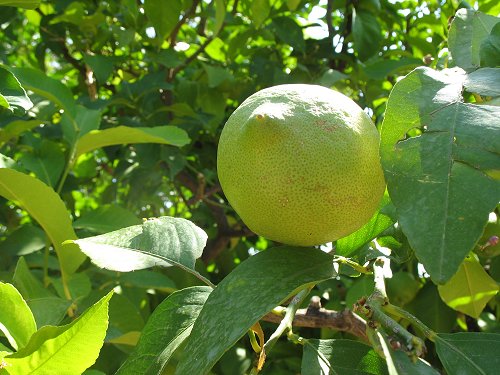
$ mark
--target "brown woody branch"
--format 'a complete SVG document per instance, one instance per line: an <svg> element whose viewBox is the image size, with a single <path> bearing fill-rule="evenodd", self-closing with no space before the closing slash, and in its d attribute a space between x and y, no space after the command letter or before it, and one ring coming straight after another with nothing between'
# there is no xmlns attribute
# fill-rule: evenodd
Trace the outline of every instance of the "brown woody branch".
<svg viewBox="0 0 500 375"><path fill-rule="evenodd" d="M346 332L358 337L364 341L368 342L366 334L366 322L360 317L348 309L341 311L335 311L322 308L319 302L319 297L313 297L311 300L311 304L306 308L297 310L297 312L293 321L293 326L298 327L321 328L329 328L338 331ZM282 319L282 317L273 313L269 313L261 319L268 322L279 323Z"/></svg>

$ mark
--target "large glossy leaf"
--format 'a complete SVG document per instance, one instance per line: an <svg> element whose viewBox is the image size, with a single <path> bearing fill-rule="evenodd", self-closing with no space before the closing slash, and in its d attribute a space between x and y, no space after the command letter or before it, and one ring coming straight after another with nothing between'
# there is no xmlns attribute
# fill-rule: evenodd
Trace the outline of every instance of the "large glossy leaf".
<svg viewBox="0 0 500 375"><path fill-rule="evenodd" d="M103 343L108 325L108 303L113 293L109 293L98 302L87 310L77 319L67 325L58 327L52 326L44 326L34 334L27 345L16 353L4 358L9 375L22 375L34 373L45 374L57 374L63 372L69 374L80 374L94 363L98 356ZM0 374L6 373L0 370Z"/></svg>
<svg viewBox="0 0 500 375"><path fill-rule="evenodd" d="M499 287L497 283L492 279L477 260L472 256L464 260L457 273L445 284L438 286L439 293L444 302L449 306L456 310L467 314L477 319L490 299L498 293Z"/></svg>
<svg viewBox="0 0 500 375"><path fill-rule="evenodd" d="M76 106L72 93L64 84L57 80L49 77L42 72L41 71L29 68L12 68L10 69L18 79L24 88L28 89L58 105L68 113L72 118L75 114Z"/></svg>
<svg viewBox="0 0 500 375"><path fill-rule="evenodd" d="M436 347L437 353L448 374L487 375L496 375L500 366L500 356L497 354L500 346L500 334L486 333L464 332L465 333L443 334L439 334L436 342Z"/></svg>
<svg viewBox="0 0 500 375"><path fill-rule="evenodd" d="M194 326L184 351L184 355L181 360L176 371L177 375L192 374L206 374L223 354L227 350L239 339L264 315L304 285L311 284L336 276L332 256L314 248L280 247L267 250L249 258L230 273L216 288L209 296Z"/></svg>
<svg viewBox="0 0 500 375"><path fill-rule="evenodd" d="M167 267L171 265L176 265L190 272L194 273L195 260L200 257L205 246L207 238L206 233L194 224L186 219L169 217L147 219L142 225L136 225L94 237L90 237L74 241L81 249L99 267L122 272L132 271L151 267L157 265Z"/></svg>
<svg viewBox="0 0 500 375"><path fill-rule="evenodd" d="M462 261L478 240L488 219L488 215L496 206L500 197L500 182L493 177L500 173L500 137L498 137L500 108L492 106L467 104L462 102L462 87L466 76L462 70L449 70L438 72L428 68L418 68L396 84L390 96L381 132L381 157L390 196L397 209L399 222L417 256L435 282L444 283L456 272ZM416 137L407 136L416 129L423 134Z"/></svg>
<svg viewBox="0 0 500 375"><path fill-rule="evenodd" d="M0 107L2 107L14 114L22 116L28 110L33 106L33 104L26 94L24 89L14 75L3 67L0 67Z"/></svg>
<svg viewBox="0 0 500 375"><path fill-rule="evenodd" d="M377 375L382 375L387 374L385 361L369 346L363 343L355 341L338 339L324 340L310 339L304 346L302 362L302 375L328 375L336 373L340 375L366 375L370 374ZM331 367L335 372L331 371Z"/></svg>
<svg viewBox="0 0 500 375"><path fill-rule="evenodd" d="M448 42L448 46L454 62L458 66L466 70L470 70L480 66L480 48L482 43L489 35L492 29L500 20L500 18L489 15L470 9L466 9L462 8L457 11L450 28Z"/></svg>
<svg viewBox="0 0 500 375"><path fill-rule="evenodd" d="M186 132L178 127L172 126L161 126L150 128L143 127L137 128L122 126L118 126L113 128L102 130L95 130L88 133L81 137L78 141L75 155L77 157L85 153L105 146L135 143L155 143L182 146L188 144L190 140Z"/></svg>
<svg viewBox="0 0 500 375"><path fill-rule="evenodd" d="M61 265L61 269L63 273L70 274L76 271L80 264L84 261L85 257L75 246L68 246L63 249L62 244L65 240L76 239L76 235L73 230L70 217L64 203L55 191L34 177L10 169L0 168L0 195L19 204L36 220L45 231L56 251Z"/></svg>
<svg viewBox="0 0 500 375"><path fill-rule="evenodd" d="M192 329L192 327L212 289L208 287L193 287L181 290L172 294L168 297L158 306L150 317L142 332L141 337L134 351L119 369L116 375L122 374L124 375L133 373L140 374L144 374L148 373L155 374L161 373L162 369L178 346L188 337Z"/></svg>
<svg viewBox="0 0 500 375"><path fill-rule="evenodd" d="M30 338L36 331L36 323L32 313L24 299L14 286L10 284L0 282L0 300L2 304L2 308L0 310L0 330L5 336L12 347L16 350L25 346L28 342Z"/></svg>

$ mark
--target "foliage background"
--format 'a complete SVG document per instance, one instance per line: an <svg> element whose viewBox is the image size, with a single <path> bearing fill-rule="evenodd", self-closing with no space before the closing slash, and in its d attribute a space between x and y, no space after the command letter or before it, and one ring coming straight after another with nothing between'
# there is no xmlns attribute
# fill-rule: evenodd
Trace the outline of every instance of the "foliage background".
<svg viewBox="0 0 500 375"><path fill-rule="evenodd" d="M141 223L142 218L169 216L189 219L208 232L208 242L196 270L216 285L250 255L275 245L249 231L226 202L217 180L216 167L217 141L225 120L244 99L261 88L284 83L312 83L333 87L354 99L371 115L380 129L389 95L398 79L421 65L439 70L454 65L447 50L450 23L458 8L474 8L497 17L500 11L498 1L481 1L477 4L455 1L378 1L224 0L58 1L27 4L27 9L2 6L0 14L0 62L13 73L28 92L33 105L28 111L4 109L0 116L0 165L35 176L58 193L72 216L74 235L60 240L86 237ZM146 270L130 274L101 270L86 261L75 274L62 281L58 258L40 225L13 197L3 194L0 207L0 279L14 284L28 302L38 322L57 325L72 321L66 314L69 292L76 317L113 288L120 286L110 303L109 329L94 370L113 374L128 356L152 311L170 292L202 283L197 279L177 268ZM435 284L424 276L405 235L398 226L389 225L379 236L379 244L393 251L392 276L387 282L389 297L438 332L475 331L498 332L498 297L494 297L500 277L500 260L493 245L480 260L494 280L487 299L477 315L457 312L444 303ZM325 307L339 311L373 290L373 278L341 276L321 284L313 293L322 296ZM264 372L272 374L300 372L301 349L283 340L276 346ZM244 373L253 359L249 345L244 339L224 355L213 373L229 374ZM351 336L325 329L303 329L303 336L334 338ZM42 208L46 216L61 213L42 193L35 200L48 204ZM494 214L480 245L499 230ZM426 359L438 368L442 368L431 345ZM131 135L109 132L122 126L139 129ZM362 260L368 244L349 254ZM383 213L394 219L394 207L388 203ZM40 298L50 298L50 312L47 305L35 302ZM78 267L80 262L68 260L68 267ZM477 99L471 94L465 99L475 103Z"/></svg>

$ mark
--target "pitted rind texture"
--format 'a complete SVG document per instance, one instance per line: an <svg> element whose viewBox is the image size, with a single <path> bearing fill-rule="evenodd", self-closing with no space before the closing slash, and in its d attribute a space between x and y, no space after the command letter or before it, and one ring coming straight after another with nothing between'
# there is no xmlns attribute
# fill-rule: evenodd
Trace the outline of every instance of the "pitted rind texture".
<svg viewBox="0 0 500 375"><path fill-rule="evenodd" d="M252 231L269 239L291 245L308 246L321 244L339 239L357 230L368 221L377 209L385 188L385 184L379 158L379 135L369 116L355 103L344 95L321 86L296 84L276 86L259 91L243 102L229 118L221 134L218 151L218 174L222 188L229 202L244 222Z"/></svg>

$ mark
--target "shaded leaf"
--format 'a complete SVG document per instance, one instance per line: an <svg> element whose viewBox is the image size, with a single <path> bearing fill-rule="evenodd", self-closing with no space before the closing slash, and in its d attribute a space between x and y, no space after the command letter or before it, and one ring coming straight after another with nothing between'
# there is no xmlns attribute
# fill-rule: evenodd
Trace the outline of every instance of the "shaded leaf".
<svg viewBox="0 0 500 375"><path fill-rule="evenodd" d="M28 9L36 9L40 4L40 0L0 0L0 6L7 6L18 7Z"/></svg>
<svg viewBox="0 0 500 375"><path fill-rule="evenodd" d="M26 169L34 173L39 180L50 186L55 187L57 184L65 166L65 154L62 146L58 143L44 139L43 139L39 148L35 148L33 152L24 152L19 159L19 160Z"/></svg>
<svg viewBox="0 0 500 375"><path fill-rule="evenodd" d="M129 286L147 289L156 289L165 292L171 293L175 291L176 287L175 283L169 278L161 273L148 270L140 270L133 272L129 272L120 274L119 281L121 285Z"/></svg>
<svg viewBox="0 0 500 375"><path fill-rule="evenodd" d="M13 138L18 136L26 131L28 131L40 125L42 123L38 120L17 120L9 123L4 127L0 129L0 144L7 142Z"/></svg>
<svg viewBox="0 0 500 375"><path fill-rule="evenodd" d="M380 375L387 374L385 361L369 346L363 343L351 340L335 339L325 340L309 339L304 346L302 362L302 375L327 375L336 373L340 375L363 375L367 374ZM329 363L324 363L326 359ZM331 367L336 372L331 371Z"/></svg>
<svg viewBox="0 0 500 375"><path fill-rule="evenodd" d="M500 72L498 69L490 68L482 68L468 74L465 79L464 84L465 89L470 92L486 96L491 96L495 97L500 96Z"/></svg>
<svg viewBox="0 0 500 375"><path fill-rule="evenodd" d="M148 320L137 345L134 351L119 369L115 375L135 373L140 374L152 373L156 374L160 372L174 352L190 334L193 325L201 309L212 289L208 287L191 287L179 291L172 294L163 301L155 310Z"/></svg>
<svg viewBox="0 0 500 375"><path fill-rule="evenodd" d="M76 111L76 105L71 91L63 84L58 80L48 77L41 71L29 68L10 68L25 89L28 89L45 98L46 98L59 106L66 111L69 115L73 117Z"/></svg>
<svg viewBox="0 0 500 375"><path fill-rule="evenodd" d="M22 296L13 285L6 283L0 282L0 301L2 301L2 307L0 310L0 330L6 337L10 345L16 350L25 346L36 331L36 323L32 313Z"/></svg>
<svg viewBox="0 0 500 375"><path fill-rule="evenodd" d="M489 214L496 206L500 197L500 183L493 178L500 170L500 137L498 137L500 109L494 106L466 104L462 102L462 89L465 76L461 70L449 70L438 72L428 68L418 68L396 84L388 100L386 113L381 132L381 158L391 199L397 209L399 222L419 260L436 283L444 283L454 274L465 257L478 240L488 219ZM416 129L423 134L410 138L407 133Z"/></svg>
<svg viewBox="0 0 500 375"><path fill-rule="evenodd" d="M290 46L295 50L301 52L305 52L305 43L302 29L297 23L294 19L287 17L284 16L280 17L273 17L271 27L276 36L282 41Z"/></svg>
<svg viewBox="0 0 500 375"><path fill-rule="evenodd" d="M481 44L480 49L480 60L481 66L498 67L500 66L500 21L492 29L490 34L485 39Z"/></svg>
<svg viewBox="0 0 500 375"><path fill-rule="evenodd" d="M379 45L382 38L381 29L377 19L371 12L363 10L357 10L353 9L352 20L352 31L354 42L353 46L355 51L358 53L360 60L364 61L379 51Z"/></svg>
<svg viewBox="0 0 500 375"><path fill-rule="evenodd" d="M247 259L231 272L216 288L209 296L194 326L175 374L206 374L223 354L229 348L239 339L263 316L303 286L316 283L336 276L332 256L314 248L301 248L284 246L267 250ZM285 260L287 267L282 267Z"/></svg>
<svg viewBox="0 0 500 375"><path fill-rule="evenodd" d="M94 210L82 215L80 218L74 221L73 227L79 229L84 229L99 233L106 233L126 227L139 224L143 221L138 218L130 211L120 206L113 204L108 205L103 205Z"/></svg>
<svg viewBox="0 0 500 375"><path fill-rule="evenodd" d="M9 375L23 375L36 372L47 374L58 374L63 368L66 373L79 374L94 363L103 344L108 324L108 303L113 293L109 294L87 310L78 318L68 325L58 327L52 326L44 326L34 334L27 345L16 353L4 358L8 366ZM76 360L67 360L72 357Z"/></svg>
<svg viewBox="0 0 500 375"><path fill-rule="evenodd" d="M271 6L269 0L254 0L250 2L250 16L256 28L259 28L269 16L271 10Z"/></svg>
<svg viewBox="0 0 500 375"><path fill-rule="evenodd" d="M171 0L167 2L160 0L144 0L144 11L146 16L155 30L157 43L161 45L166 38L172 31L179 20L182 9L182 0Z"/></svg>
<svg viewBox="0 0 500 375"><path fill-rule="evenodd" d="M13 74L4 68L0 66L0 106L11 112L13 115L21 116L25 114L33 105L22 86Z"/></svg>
<svg viewBox="0 0 500 375"><path fill-rule="evenodd" d="M85 257L75 246L69 246L62 249L62 242L71 239L76 239L76 235L73 230L70 217L64 203L55 191L34 177L10 169L0 168L0 195L21 205L42 227L52 243L57 253L61 267L63 273L70 274L76 271L80 264L84 261Z"/></svg>
<svg viewBox="0 0 500 375"><path fill-rule="evenodd" d="M225 19L226 13L226 7L225 0L215 0L215 24L213 32L214 35L217 35L222 27Z"/></svg>
<svg viewBox="0 0 500 375"><path fill-rule="evenodd" d="M437 353L448 374L493 375L497 374L500 366L500 357L497 350L500 346L500 334L488 333L462 332L464 333L444 334L439 334L435 342Z"/></svg>
<svg viewBox="0 0 500 375"><path fill-rule="evenodd" d="M480 66L480 48L482 43L489 35L492 29L500 20L500 18L489 15L470 9L466 9L462 8L457 11L450 27L448 42L448 46L454 62L458 66L466 70L470 70Z"/></svg>
<svg viewBox="0 0 500 375"><path fill-rule="evenodd" d="M157 265L167 267L173 264L193 273L196 259L201 256L207 237L206 233L194 224L186 219L169 217L160 217L146 220L143 224L129 227L98 236L86 238L74 241L81 249L99 267L121 272L125 272L147 268Z"/></svg>
<svg viewBox="0 0 500 375"><path fill-rule="evenodd" d="M47 239L43 230L36 226L30 224L26 224L17 228L10 233L4 241L0 242L0 252L6 252L6 253L18 256L25 255L38 251L46 246Z"/></svg>
<svg viewBox="0 0 500 375"><path fill-rule="evenodd" d="M95 130L88 133L81 137L78 141L75 155L77 157L87 152L103 147L114 145L141 143L153 143L166 144L178 146L182 146L188 144L190 140L186 132L178 127L172 126L161 126L150 128L143 127L137 128L122 126L101 130Z"/></svg>
<svg viewBox="0 0 500 375"><path fill-rule="evenodd" d="M477 319L490 299L498 293L499 287L497 283L492 279L477 260L473 257L467 257L464 261L456 273L446 284L438 286L438 290L441 297L447 305L456 310L469 315Z"/></svg>

